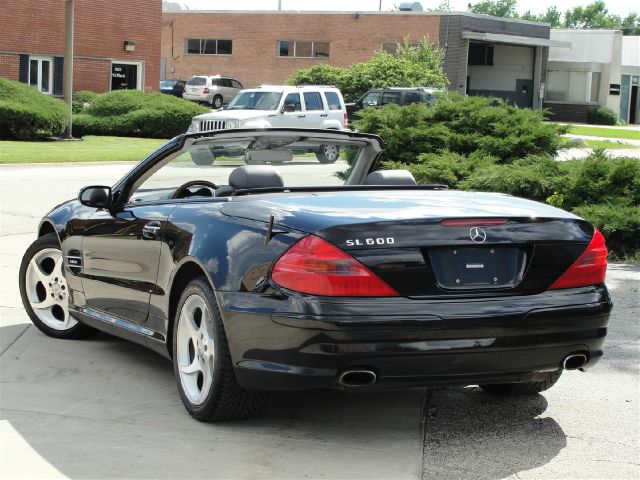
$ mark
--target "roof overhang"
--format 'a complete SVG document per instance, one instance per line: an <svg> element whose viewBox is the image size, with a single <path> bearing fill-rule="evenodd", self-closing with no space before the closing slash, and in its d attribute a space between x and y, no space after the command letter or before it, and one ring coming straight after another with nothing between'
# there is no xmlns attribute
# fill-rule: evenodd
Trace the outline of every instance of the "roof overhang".
<svg viewBox="0 0 640 480"><path fill-rule="evenodd" d="M530 37L492 33L468 31L467 29L462 32L462 38L473 40L489 42L530 46L557 47L564 48L571 48L571 42L566 42L554 40L535 37Z"/></svg>

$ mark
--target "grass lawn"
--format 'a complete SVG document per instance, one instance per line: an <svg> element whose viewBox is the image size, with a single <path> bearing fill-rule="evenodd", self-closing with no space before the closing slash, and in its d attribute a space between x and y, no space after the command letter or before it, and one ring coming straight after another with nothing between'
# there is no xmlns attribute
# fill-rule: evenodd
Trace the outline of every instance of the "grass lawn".
<svg viewBox="0 0 640 480"><path fill-rule="evenodd" d="M94 162L121 161L139 161L165 142L166 140L137 138L97 136L88 136L79 141L0 141L0 164L45 163Z"/></svg>
<svg viewBox="0 0 640 480"><path fill-rule="evenodd" d="M571 125L569 129L568 133L575 135L580 135L613 138L625 139L640 140L640 132L636 130L609 128L603 128L575 125Z"/></svg>
<svg viewBox="0 0 640 480"><path fill-rule="evenodd" d="M597 147L607 149L627 149L640 148L640 147L636 146L637 145L618 143L613 141L603 140L595 140L585 139L588 148L592 148Z"/></svg>

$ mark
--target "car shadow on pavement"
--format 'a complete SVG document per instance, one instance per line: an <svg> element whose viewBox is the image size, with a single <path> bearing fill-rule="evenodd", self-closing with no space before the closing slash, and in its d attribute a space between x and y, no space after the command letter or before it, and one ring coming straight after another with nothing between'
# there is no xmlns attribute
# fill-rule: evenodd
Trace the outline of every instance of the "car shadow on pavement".
<svg viewBox="0 0 640 480"><path fill-rule="evenodd" d="M451 479L456 478L489 479L503 478L547 464L567 445L565 432L554 419L543 415L548 405L544 396L540 394L534 396L505 398L488 395L477 387L432 389L427 396L425 425L424 464L423 478Z"/></svg>
<svg viewBox="0 0 640 480"><path fill-rule="evenodd" d="M3 430L3 446L8 460L0 470L10 477L16 472L38 477L51 477L55 471L72 478L298 478L306 475L312 478L418 478L420 474L424 391L420 390L360 395L333 391L314 391L273 393L262 415L243 421L203 424L189 417L179 399L170 361L144 348L101 333L89 340L65 341L48 338L31 325L1 357L1 417L7 430Z"/></svg>

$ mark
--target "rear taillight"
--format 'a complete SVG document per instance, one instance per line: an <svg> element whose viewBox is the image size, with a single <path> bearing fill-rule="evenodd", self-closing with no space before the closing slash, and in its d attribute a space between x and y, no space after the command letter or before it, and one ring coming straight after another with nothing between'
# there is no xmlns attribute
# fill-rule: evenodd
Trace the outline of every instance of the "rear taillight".
<svg viewBox="0 0 640 480"><path fill-rule="evenodd" d="M594 234L592 239L586 250L578 258L548 289L561 289L595 285L603 283L605 278L607 263L607 253L608 253L603 235L596 229L594 229Z"/></svg>
<svg viewBox="0 0 640 480"><path fill-rule="evenodd" d="M314 295L329 296L380 297L400 296L399 294L354 258L330 243L316 236L310 235L303 238L293 245L275 264L272 270L272 278L275 283L290 290Z"/></svg>
<svg viewBox="0 0 640 480"><path fill-rule="evenodd" d="M205 87L203 90L203 94L208 94L210 93L209 89Z"/></svg>
<svg viewBox="0 0 640 480"><path fill-rule="evenodd" d="M344 116L344 128L347 129L348 127L348 115L345 111Z"/></svg>

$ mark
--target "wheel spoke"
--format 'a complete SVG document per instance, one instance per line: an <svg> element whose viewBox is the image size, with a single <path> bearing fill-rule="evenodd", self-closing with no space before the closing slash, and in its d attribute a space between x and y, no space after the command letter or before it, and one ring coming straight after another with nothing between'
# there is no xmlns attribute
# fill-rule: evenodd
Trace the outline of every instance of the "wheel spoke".
<svg viewBox="0 0 640 480"><path fill-rule="evenodd" d="M38 303L32 302L31 305L34 309L46 309L51 307L56 304L58 304L55 299L50 296L47 296L43 301Z"/></svg>
<svg viewBox="0 0 640 480"><path fill-rule="evenodd" d="M42 271L40 266L35 257L30 261L30 273L36 277L37 281L41 282L46 286L49 281L49 277L46 273Z"/></svg>
<svg viewBox="0 0 640 480"><path fill-rule="evenodd" d="M60 255L55 264L54 268L52 272L51 277L56 277L60 279L64 278L63 277L63 259L62 255Z"/></svg>
<svg viewBox="0 0 640 480"><path fill-rule="evenodd" d="M191 364L185 366L181 365L178 367L180 371L181 372L185 374L192 374L204 371L204 367L203 366L200 362L197 356L193 359L193 360Z"/></svg>

